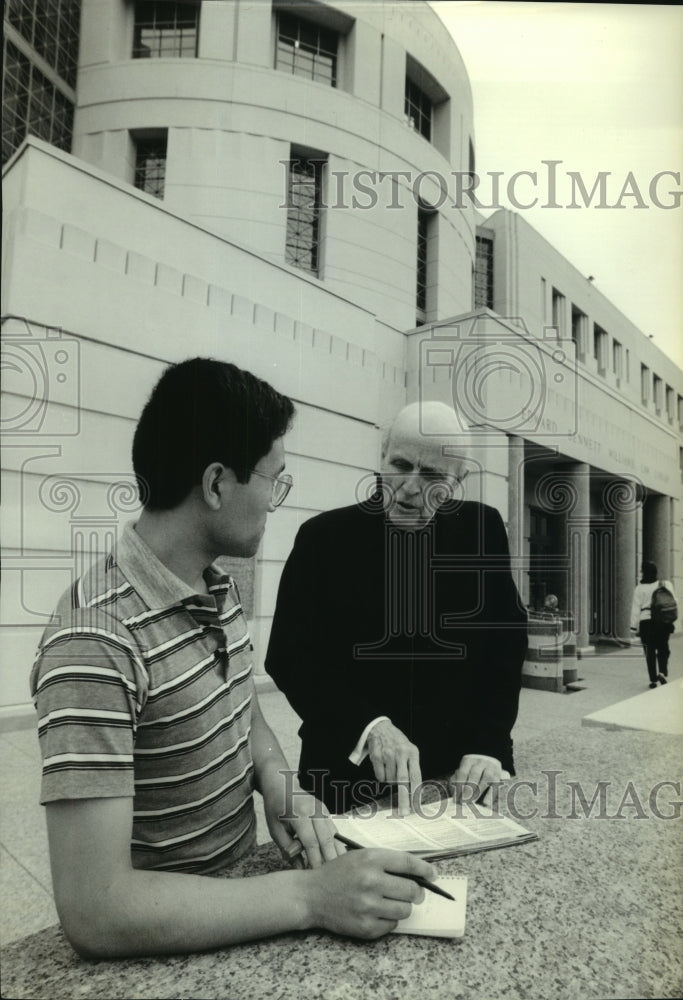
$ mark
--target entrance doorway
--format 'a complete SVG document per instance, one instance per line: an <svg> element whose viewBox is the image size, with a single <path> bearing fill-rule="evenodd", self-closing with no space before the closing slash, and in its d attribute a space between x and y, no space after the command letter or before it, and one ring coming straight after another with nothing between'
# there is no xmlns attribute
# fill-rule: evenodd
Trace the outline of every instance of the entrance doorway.
<svg viewBox="0 0 683 1000"><path fill-rule="evenodd" d="M616 637L616 576L614 563L616 553L614 524L597 524L593 523L589 532L590 597L589 610L589 635L593 641Z"/></svg>
<svg viewBox="0 0 683 1000"><path fill-rule="evenodd" d="M567 578L566 569L563 564L565 560L565 548L562 531L564 516L550 513L538 507L530 507L530 535L529 539L530 567L529 577L530 587L530 606L536 610L542 610L547 595L554 594L558 599L558 606L562 610L568 607Z"/></svg>

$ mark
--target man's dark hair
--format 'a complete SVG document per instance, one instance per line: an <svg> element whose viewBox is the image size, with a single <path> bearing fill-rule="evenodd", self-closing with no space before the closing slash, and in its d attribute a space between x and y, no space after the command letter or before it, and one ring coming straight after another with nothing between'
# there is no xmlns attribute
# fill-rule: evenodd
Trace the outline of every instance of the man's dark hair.
<svg viewBox="0 0 683 1000"><path fill-rule="evenodd" d="M657 565L651 561L643 561L641 568L641 583L649 583L657 581L658 577Z"/></svg>
<svg viewBox="0 0 683 1000"><path fill-rule="evenodd" d="M275 440L286 433L294 414L294 407L291 400L251 373L229 363L198 357L171 366L163 373L144 408L135 432L132 453L134 470L142 503L149 510L169 510L179 505L200 482L206 467L213 462L219 462L233 470L239 482L246 483L256 463L269 452Z"/></svg>

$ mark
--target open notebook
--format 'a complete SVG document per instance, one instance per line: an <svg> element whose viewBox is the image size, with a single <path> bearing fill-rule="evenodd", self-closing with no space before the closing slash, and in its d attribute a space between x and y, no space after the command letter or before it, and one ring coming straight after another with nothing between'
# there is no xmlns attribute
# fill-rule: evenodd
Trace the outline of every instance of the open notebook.
<svg viewBox="0 0 683 1000"><path fill-rule="evenodd" d="M339 833L363 847L380 847L406 851L435 860L537 840L537 836L509 818L495 814L489 809L478 806L476 814L469 810L460 810L458 815L452 801L441 800L421 806L420 811L401 817L391 809L382 809L377 812L336 815L332 818Z"/></svg>
<svg viewBox="0 0 683 1000"><path fill-rule="evenodd" d="M412 934L429 936L455 938L462 937L465 931L467 888L467 876L442 876L434 879L435 883L447 891L455 898L453 902L426 889L424 902L413 906L410 917L400 921L394 930L393 934Z"/></svg>

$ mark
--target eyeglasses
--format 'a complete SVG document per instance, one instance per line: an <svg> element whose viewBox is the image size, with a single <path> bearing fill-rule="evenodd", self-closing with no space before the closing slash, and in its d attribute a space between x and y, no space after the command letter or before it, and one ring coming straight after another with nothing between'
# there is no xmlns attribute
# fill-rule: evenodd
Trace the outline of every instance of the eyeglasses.
<svg viewBox="0 0 683 1000"><path fill-rule="evenodd" d="M273 507L278 507L283 503L290 491L293 485L293 479L291 475L287 474L277 477L266 474L254 469L250 473L261 477L269 479L273 482L271 502Z"/></svg>

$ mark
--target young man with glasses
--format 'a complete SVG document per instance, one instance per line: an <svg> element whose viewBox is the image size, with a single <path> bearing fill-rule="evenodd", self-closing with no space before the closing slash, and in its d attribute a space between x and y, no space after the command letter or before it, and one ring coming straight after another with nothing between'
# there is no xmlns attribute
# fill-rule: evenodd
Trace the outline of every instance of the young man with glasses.
<svg viewBox="0 0 683 1000"><path fill-rule="evenodd" d="M402 852L345 851L334 839L334 825L314 798L286 784L287 762L259 707L252 676L251 645L235 582L214 563L218 556L253 556L262 537L268 515L284 500L293 482L286 474L283 438L293 417L293 403L265 382L231 364L198 358L167 368L151 394L135 431L132 460L144 509L136 523L127 525L114 552L98 562L64 595L42 640L31 677L43 762L41 797L46 809L55 902L65 933L79 954L95 957L194 951L312 926L365 937L387 934L423 895L423 889L400 874L432 875L430 866ZM270 833L286 859L303 850L309 867L240 879L203 878L227 867L256 846L253 789L261 792Z"/></svg>
<svg viewBox="0 0 683 1000"><path fill-rule="evenodd" d="M335 813L397 789L399 812L409 812L423 779L449 779L457 799L492 801L502 778L514 773L511 732L516 718L526 640L526 616L511 574L507 536L500 514L494 508L464 499L462 484L468 471L467 440L452 409L440 402L414 403L400 411L383 443L379 489L368 501L318 515L302 525L282 576L265 666L302 720L299 781Z"/></svg>

